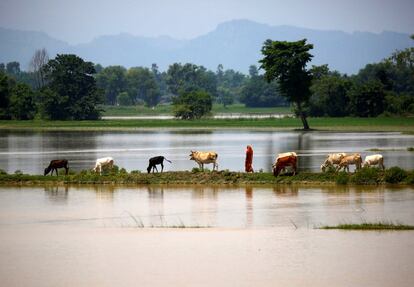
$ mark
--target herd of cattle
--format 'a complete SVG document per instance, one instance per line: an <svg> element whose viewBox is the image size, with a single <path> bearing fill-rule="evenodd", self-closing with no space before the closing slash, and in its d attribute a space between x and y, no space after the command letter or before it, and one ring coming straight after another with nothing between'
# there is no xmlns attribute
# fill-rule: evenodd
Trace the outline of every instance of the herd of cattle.
<svg viewBox="0 0 414 287"><path fill-rule="evenodd" d="M339 172L342 168L345 172L345 168L349 173L349 165L355 165L356 171L362 167L377 166L384 170L383 156L379 154L366 156L364 161L359 153L352 154L340 153L335 153L333 154L329 154L320 167L322 172L326 172L328 168ZM297 173L297 167L298 155L294 152L285 152L278 155L272 167L273 173L277 177L282 171L286 171L291 168L294 176ZM204 171L204 164L213 164L213 171L218 169L218 164L217 162L218 154L214 152L191 151L190 160L193 160L198 163L200 169ZM46 175L50 172L56 171L56 175L58 175L58 168L65 168L66 174L67 176L69 168L68 162L65 158L60 160L52 160L49 165L44 171L44 175ZM114 160L111 156L97 159L93 171L102 175L103 168L112 168L114 164ZM171 162L163 156L158 156L149 159L149 164L147 168L148 173L156 171L158 172L157 165L161 165L161 172L163 171L164 165L164 160Z"/></svg>

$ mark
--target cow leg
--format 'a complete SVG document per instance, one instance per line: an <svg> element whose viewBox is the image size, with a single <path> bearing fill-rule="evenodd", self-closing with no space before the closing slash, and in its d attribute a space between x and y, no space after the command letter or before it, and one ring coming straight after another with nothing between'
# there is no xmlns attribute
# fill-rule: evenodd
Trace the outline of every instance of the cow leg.
<svg viewBox="0 0 414 287"><path fill-rule="evenodd" d="M68 175L68 172L69 168L67 167L65 167L65 175Z"/></svg>
<svg viewBox="0 0 414 287"><path fill-rule="evenodd" d="M161 164L161 168L162 167L161 172L162 174L164 166L162 162Z"/></svg>
<svg viewBox="0 0 414 287"><path fill-rule="evenodd" d="M158 170L155 164L154 167L154 168L157 172L158 174Z"/></svg>
<svg viewBox="0 0 414 287"><path fill-rule="evenodd" d="M58 177L58 168L54 169L56 170L56 174Z"/></svg>

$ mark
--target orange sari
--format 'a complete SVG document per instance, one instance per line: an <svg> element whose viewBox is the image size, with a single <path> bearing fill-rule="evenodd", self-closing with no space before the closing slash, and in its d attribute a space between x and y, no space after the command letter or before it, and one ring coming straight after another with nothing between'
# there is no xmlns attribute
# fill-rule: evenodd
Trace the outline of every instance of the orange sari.
<svg viewBox="0 0 414 287"><path fill-rule="evenodd" d="M251 146L249 145L248 144L246 151L245 168L245 172L253 172L252 162L253 160L253 150Z"/></svg>

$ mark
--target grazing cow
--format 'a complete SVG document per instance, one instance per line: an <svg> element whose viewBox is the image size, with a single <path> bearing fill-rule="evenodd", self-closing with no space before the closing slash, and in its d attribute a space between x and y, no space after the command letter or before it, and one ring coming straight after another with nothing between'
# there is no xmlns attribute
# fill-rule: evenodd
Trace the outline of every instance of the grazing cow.
<svg viewBox="0 0 414 287"><path fill-rule="evenodd" d="M366 156L364 161L363 164L364 167L370 167L368 166L378 165L383 171L385 168L385 167L383 163L383 156L380 154L376 154L374 155Z"/></svg>
<svg viewBox="0 0 414 287"><path fill-rule="evenodd" d="M360 169L362 164L362 159L360 154L359 153L355 153L357 154L348 155L342 158L336 170L337 171L338 171L343 168L347 170L349 173L349 165L351 165L352 164L356 166L356 170Z"/></svg>
<svg viewBox="0 0 414 287"><path fill-rule="evenodd" d="M199 167L202 171L204 168L204 164L214 163L213 164L213 172L214 170L215 166L217 171L218 169L218 165L217 160L218 154L215 152L209 152L195 151L191 151L190 158L190 160L194 160L195 161L199 164Z"/></svg>
<svg viewBox="0 0 414 287"><path fill-rule="evenodd" d="M337 153L333 154L329 154L325 161L324 162L321 166L321 171L324 172L328 166L333 167L335 166L333 165L338 165L342 159L342 158L346 156L346 153Z"/></svg>
<svg viewBox="0 0 414 287"><path fill-rule="evenodd" d="M275 161L275 162L272 166L273 170L273 174L274 176L278 176L280 172L284 169L289 166L293 168L293 175L295 175L297 170L297 154L294 152L288 152L290 153L285 153L279 154Z"/></svg>
<svg viewBox="0 0 414 287"><path fill-rule="evenodd" d="M69 174L68 173L69 168L68 166L68 162L66 159L63 159L59 160L52 160L47 168L45 168L44 173L45 177L51 170L51 175L53 175L53 171L55 171L57 176L58 176L58 168L65 168L65 175Z"/></svg>
<svg viewBox="0 0 414 287"><path fill-rule="evenodd" d="M165 160L171 163L172 163L171 161L167 159L163 156L157 156L149 159L149 166L147 168L148 173L150 173L152 168L153 173L154 172L154 168L158 173L158 170L156 166L160 164L162 168L161 171L162 173L164 168L163 161Z"/></svg>
<svg viewBox="0 0 414 287"><path fill-rule="evenodd" d="M105 158L100 158L96 160L96 163L94 168L92 169L97 173L99 169L99 173L102 174L102 171L103 167L108 167L112 169L114 162L113 158L111 157L103 157Z"/></svg>

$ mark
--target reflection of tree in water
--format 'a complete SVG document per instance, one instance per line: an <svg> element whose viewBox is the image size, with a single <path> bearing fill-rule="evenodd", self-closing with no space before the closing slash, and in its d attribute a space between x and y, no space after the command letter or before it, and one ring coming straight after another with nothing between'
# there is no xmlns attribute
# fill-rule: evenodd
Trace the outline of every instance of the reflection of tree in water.
<svg viewBox="0 0 414 287"><path fill-rule="evenodd" d="M46 196L51 202L56 203L62 203L66 204L68 199L68 191L69 189L68 185L61 186L57 185L49 185L44 187L45 194Z"/></svg>

